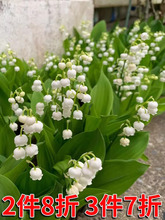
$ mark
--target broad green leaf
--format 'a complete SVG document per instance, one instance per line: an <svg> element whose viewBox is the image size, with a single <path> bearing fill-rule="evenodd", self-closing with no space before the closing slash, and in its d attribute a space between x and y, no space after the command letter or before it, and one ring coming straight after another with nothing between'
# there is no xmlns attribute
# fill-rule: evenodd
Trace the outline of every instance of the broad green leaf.
<svg viewBox="0 0 165 220"><path fill-rule="evenodd" d="M119 130L122 123L125 122L126 119L128 119L129 115L124 115L119 117L115 115L109 115L111 116L106 116L102 117L102 120L100 124L99 128L103 135L109 135L107 136L111 135Z"/></svg>
<svg viewBox="0 0 165 220"><path fill-rule="evenodd" d="M105 156L105 147L104 140L99 130L95 130L97 131L88 132L84 132L79 134L75 136L71 139L69 140L62 146L57 155L58 160L63 160L65 157L65 155L71 155L72 159L79 159L79 158L83 153L91 151L97 156L103 160Z"/></svg>
<svg viewBox="0 0 165 220"><path fill-rule="evenodd" d="M60 175L63 175L65 172L69 167L69 161L71 160L71 156L65 156L67 157L63 160L56 163L53 167Z"/></svg>
<svg viewBox="0 0 165 220"><path fill-rule="evenodd" d="M91 33L91 38L96 42L99 40L103 32L106 32L106 24L104 20L101 21L95 25Z"/></svg>
<svg viewBox="0 0 165 220"><path fill-rule="evenodd" d="M83 129L87 132L95 130L99 127L101 120L101 118L90 115L87 115L86 118L85 129Z"/></svg>
<svg viewBox="0 0 165 220"><path fill-rule="evenodd" d="M113 91L110 82L107 78L103 72L102 71L99 79L98 82L92 90L91 93L92 100L93 106L92 106L95 110L98 116L103 115L109 115L112 109L113 103Z"/></svg>
<svg viewBox="0 0 165 220"><path fill-rule="evenodd" d="M43 94L40 92L33 92L31 100L31 106L33 114L37 113L36 112L36 104L39 102L43 102Z"/></svg>
<svg viewBox="0 0 165 220"><path fill-rule="evenodd" d="M93 181L92 188L96 188L101 189L105 192L106 190L112 194L116 193L116 194L120 195L126 191L141 175L143 175L149 166L150 165L143 164L138 162L134 160L126 160L128 161L122 160L106 160L103 165L103 169L101 170Z"/></svg>
<svg viewBox="0 0 165 220"><path fill-rule="evenodd" d="M16 186L13 183L13 182L6 177L2 175L0 175L0 213L1 213L8 207L9 203L10 202L2 202L2 198L4 198L4 197L9 195L13 197L15 200L16 202L19 199L20 195L20 193ZM12 219L15 220L18 218L18 210L15 205L14 208L13 207L12 211L16 211L17 215L14 217L13 215ZM10 218L6 216L4 217L0 217L5 220L9 220Z"/></svg>
<svg viewBox="0 0 165 220"><path fill-rule="evenodd" d="M117 137L115 141L114 141L110 147L110 148L106 155L106 159L121 159L125 160L134 159L138 159L142 156L148 145L149 136L148 132L137 132L135 135L135 136L129 138L130 140L130 145L126 147L121 146L120 143L121 136Z"/></svg>
<svg viewBox="0 0 165 220"><path fill-rule="evenodd" d="M13 158L13 155L9 156L4 162L4 163L1 164L0 169L0 174L2 174L8 177L11 181L15 182L20 174L21 173L24 171L27 166L26 159L22 160L15 160L15 158Z"/></svg>
<svg viewBox="0 0 165 220"><path fill-rule="evenodd" d="M6 156L7 157L12 153L15 148L14 141L15 134L10 128L8 125L9 124L0 124L0 130L1 128L0 137L0 155ZM6 136L7 134L7 138Z"/></svg>
<svg viewBox="0 0 165 220"><path fill-rule="evenodd" d="M98 58L94 56L93 60L90 66L89 67L89 71L87 73L87 79L89 80L91 87L94 87L97 83L100 77L102 69L102 65L101 62Z"/></svg>
<svg viewBox="0 0 165 220"><path fill-rule="evenodd" d="M56 176L46 171L47 170L42 169L43 175L42 179L39 181L40 180L33 181L30 177L30 173L29 175L30 168L29 170L21 174L17 180L16 184L20 192L28 195L32 193L34 193L36 197L39 197L44 195L45 194L49 194L55 190Z"/></svg>
<svg viewBox="0 0 165 220"><path fill-rule="evenodd" d="M39 140L44 142L39 146L39 154L37 155L37 159L39 166L40 166L49 171L51 171L53 168L53 166L55 163L56 154L54 144L55 146L55 139L51 129L45 125L44 124L44 128L42 134L42 138L43 139Z"/></svg>

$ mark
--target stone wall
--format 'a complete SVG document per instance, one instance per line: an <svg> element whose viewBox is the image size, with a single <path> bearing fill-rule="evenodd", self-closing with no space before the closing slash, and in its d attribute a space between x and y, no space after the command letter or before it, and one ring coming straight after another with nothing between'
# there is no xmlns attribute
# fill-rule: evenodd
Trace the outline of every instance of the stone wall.
<svg viewBox="0 0 165 220"><path fill-rule="evenodd" d="M59 30L60 25L64 25L71 34L73 26L78 27L82 20L88 20L93 21L93 0L0 0L0 51L4 50L8 42L13 50L15 50L18 56L27 59L34 57L37 63L42 63L44 55L46 51L54 52L58 55L62 53L62 36Z"/></svg>

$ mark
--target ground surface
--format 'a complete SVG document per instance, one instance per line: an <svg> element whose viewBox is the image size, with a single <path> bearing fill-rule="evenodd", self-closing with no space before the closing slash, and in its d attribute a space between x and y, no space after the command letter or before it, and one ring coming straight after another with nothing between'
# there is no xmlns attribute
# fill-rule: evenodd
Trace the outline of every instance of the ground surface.
<svg viewBox="0 0 165 220"><path fill-rule="evenodd" d="M164 114L154 118L150 124L145 128L145 130L150 132L150 138L149 145L146 151L146 154L149 159L148 163L150 164L150 167L145 174L134 183L134 185L122 196L136 196L140 197L141 193L145 193L148 197L148 195L160 194L163 205L160 209L160 214L158 219L163 220L165 220L165 114ZM132 220L139 219L137 216L138 213L136 204L134 207L134 216L130 217L126 217L126 208L128 204L126 202L125 204L124 211L120 212L117 218L119 220ZM97 216L93 217L88 217L83 214L84 210L83 209L81 214L80 212L76 220L100 220L102 219L100 213ZM110 211L107 216L109 216L104 220L112 220ZM154 220L153 216L150 217L145 219Z"/></svg>

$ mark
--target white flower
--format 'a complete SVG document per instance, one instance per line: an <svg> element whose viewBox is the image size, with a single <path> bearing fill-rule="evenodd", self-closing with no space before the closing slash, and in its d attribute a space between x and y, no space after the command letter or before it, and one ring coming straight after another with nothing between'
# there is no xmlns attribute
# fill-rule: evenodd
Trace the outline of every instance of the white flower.
<svg viewBox="0 0 165 220"><path fill-rule="evenodd" d="M92 183L92 178L87 178L83 176L78 180L79 184L80 184L84 187L88 186L86 185L91 185Z"/></svg>
<svg viewBox="0 0 165 220"><path fill-rule="evenodd" d="M120 139L120 145L122 145L124 147L129 146L130 142L131 141L127 138L124 138L124 137Z"/></svg>
<svg viewBox="0 0 165 220"><path fill-rule="evenodd" d="M153 115L157 114L158 108L148 108L148 113L152 115Z"/></svg>
<svg viewBox="0 0 165 220"><path fill-rule="evenodd" d="M66 95L68 98L74 98L76 94L76 91L72 89L71 90L67 90Z"/></svg>
<svg viewBox="0 0 165 220"><path fill-rule="evenodd" d="M83 82L81 83L85 82L85 75L79 75L77 78L78 83L79 82Z"/></svg>
<svg viewBox="0 0 165 220"><path fill-rule="evenodd" d="M65 79L61 79L60 82L62 87L65 88L68 86L70 86L70 80L67 78L63 78Z"/></svg>
<svg viewBox="0 0 165 220"><path fill-rule="evenodd" d="M72 131L69 129L65 129L67 130L63 130L63 138L64 140L72 138Z"/></svg>
<svg viewBox="0 0 165 220"><path fill-rule="evenodd" d="M12 103L12 110L15 111L19 108L19 105L16 103Z"/></svg>
<svg viewBox="0 0 165 220"><path fill-rule="evenodd" d="M1 72L4 73L8 72L7 71L5 67L3 67L2 69L1 67Z"/></svg>
<svg viewBox="0 0 165 220"><path fill-rule="evenodd" d="M49 103L52 101L52 96L50 95L45 95L44 98L44 102Z"/></svg>
<svg viewBox="0 0 165 220"><path fill-rule="evenodd" d="M127 136L134 136L135 132L135 129L132 127L126 126L128 127L124 127L123 130L124 134Z"/></svg>
<svg viewBox="0 0 165 220"><path fill-rule="evenodd" d="M14 69L17 73L18 72L20 71L20 67L19 66L15 66Z"/></svg>
<svg viewBox="0 0 165 220"><path fill-rule="evenodd" d="M73 107L74 101L70 98L65 98L62 104L62 108L65 109L67 108L71 109Z"/></svg>
<svg viewBox="0 0 165 220"><path fill-rule="evenodd" d="M44 112L43 110L38 110L37 108L36 113L40 116L41 116L45 113Z"/></svg>
<svg viewBox="0 0 165 220"><path fill-rule="evenodd" d="M97 171L102 170L102 160L101 162L100 158L95 157L97 158L93 158L88 161L90 169L96 170Z"/></svg>
<svg viewBox="0 0 165 220"><path fill-rule="evenodd" d="M126 58L127 60L128 54L127 53L124 53L120 54L120 57L125 60Z"/></svg>
<svg viewBox="0 0 165 220"><path fill-rule="evenodd" d="M75 110L73 113L73 118L77 120L82 120L83 116L83 115L82 111L78 110Z"/></svg>
<svg viewBox="0 0 165 220"><path fill-rule="evenodd" d="M33 134L34 132L34 126L33 125L29 125L25 124L23 127L24 133L27 134Z"/></svg>
<svg viewBox="0 0 165 220"><path fill-rule="evenodd" d="M23 146L27 145L28 140L27 136L23 134L24 135L18 135L14 138L14 142L16 146Z"/></svg>
<svg viewBox="0 0 165 220"><path fill-rule="evenodd" d="M77 98L81 100L82 100L82 99L84 95L83 93L77 93Z"/></svg>
<svg viewBox="0 0 165 220"><path fill-rule="evenodd" d="M82 93L88 92L86 91L88 90L87 86L80 85L79 87L79 91Z"/></svg>
<svg viewBox="0 0 165 220"><path fill-rule="evenodd" d="M25 157L25 152L24 148L20 147L19 147L15 149L13 153L13 157L17 160L24 159Z"/></svg>
<svg viewBox="0 0 165 220"><path fill-rule="evenodd" d="M108 60L109 62L113 62L114 60L114 58L113 57L109 57Z"/></svg>
<svg viewBox="0 0 165 220"><path fill-rule="evenodd" d="M154 109L158 107L158 103L155 101L150 101L148 104L148 108L150 109Z"/></svg>
<svg viewBox="0 0 165 220"><path fill-rule="evenodd" d="M140 35L140 36L143 41L150 39L149 38L149 37L148 33L144 32Z"/></svg>
<svg viewBox="0 0 165 220"><path fill-rule="evenodd" d="M82 98L82 102L86 103L90 103L91 99L91 96L88 94L84 94Z"/></svg>
<svg viewBox="0 0 165 220"><path fill-rule="evenodd" d="M136 102L139 103L143 103L143 97L136 97Z"/></svg>
<svg viewBox="0 0 165 220"><path fill-rule="evenodd" d="M89 67L84 67L84 72L88 72L89 71Z"/></svg>
<svg viewBox="0 0 165 220"><path fill-rule="evenodd" d="M9 97L8 102L14 104L15 103L15 99L14 98L10 98Z"/></svg>
<svg viewBox="0 0 165 220"><path fill-rule="evenodd" d="M63 62L60 62L58 65L58 67L62 70L64 70L66 66L67 65Z"/></svg>
<svg viewBox="0 0 165 220"><path fill-rule="evenodd" d="M52 80L51 86L53 90L60 88L61 88L61 85L60 80L54 80L53 82Z"/></svg>
<svg viewBox="0 0 165 220"><path fill-rule="evenodd" d="M155 55L154 57L153 55L151 58L152 61L155 61L156 59Z"/></svg>
<svg viewBox="0 0 165 220"><path fill-rule="evenodd" d="M67 72L67 74L68 78L73 79L77 78L76 77L76 70L73 69L69 69Z"/></svg>
<svg viewBox="0 0 165 220"><path fill-rule="evenodd" d="M20 122L25 124L27 119L27 116L25 115L20 115L18 119L19 121Z"/></svg>
<svg viewBox="0 0 165 220"><path fill-rule="evenodd" d="M32 85L32 91L39 92L43 91L42 90L42 86L40 85L38 86Z"/></svg>
<svg viewBox="0 0 165 220"><path fill-rule="evenodd" d="M79 182L75 182L74 185L74 186L78 188L79 192L81 192L85 189L84 188Z"/></svg>
<svg viewBox="0 0 165 220"><path fill-rule="evenodd" d="M146 112L146 109L141 107L138 109L138 113L136 114L140 115Z"/></svg>
<svg viewBox="0 0 165 220"><path fill-rule="evenodd" d="M34 156L38 154L38 146L35 144L30 144L32 145L27 145L25 148L26 155L32 158Z"/></svg>
<svg viewBox="0 0 165 220"><path fill-rule="evenodd" d="M56 111L57 107L57 105L51 105L51 111Z"/></svg>
<svg viewBox="0 0 165 220"><path fill-rule="evenodd" d="M64 109L63 112L63 117L66 118L70 117L71 115L71 110L69 109Z"/></svg>
<svg viewBox="0 0 165 220"><path fill-rule="evenodd" d="M59 110L58 112L54 112L52 113L52 117L53 119L58 121L62 120L62 114Z"/></svg>
<svg viewBox="0 0 165 220"><path fill-rule="evenodd" d="M141 89L145 91L146 90L148 89L148 86L146 85L141 85Z"/></svg>
<svg viewBox="0 0 165 220"><path fill-rule="evenodd" d="M1 64L4 66L7 65L7 61L6 60L2 60Z"/></svg>
<svg viewBox="0 0 165 220"><path fill-rule="evenodd" d="M43 130L43 123L41 121L37 121L37 122L33 124L33 126L34 132L39 133Z"/></svg>
<svg viewBox="0 0 165 220"><path fill-rule="evenodd" d="M76 166L77 167L72 167L68 169L68 173L69 177L75 179L79 179L81 177L82 173L82 169L81 168Z"/></svg>
<svg viewBox="0 0 165 220"><path fill-rule="evenodd" d="M76 67L77 72L80 73L83 71L83 67L80 65Z"/></svg>
<svg viewBox="0 0 165 220"><path fill-rule="evenodd" d="M43 171L39 168L35 167L36 168L32 168L30 171L30 178L35 181L37 180L41 180L43 175L42 172Z"/></svg>
<svg viewBox="0 0 165 220"><path fill-rule="evenodd" d="M110 72L114 71L113 70L113 68L112 67L108 67L107 71Z"/></svg>
<svg viewBox="0 0 165 220"><path fill-rule="evenodd" d="M147 113L144 113L140 114L140 117L142 121L149 121L150 117L150 115L147 110Z"/></svg>
<svg viewBox="0 0 165 220"><path fill-rule="evenodd" d="M79 192L78 188L74 185L73 184L69 190L66 190L67 194L70 195L78 195L79 193Z"/></svg>
<svg viewBox="0 0 165 220"><path fill-rule="evenodd" d="M83 177L88 178L94 179L92 178L94 178L97 171L93 169L90 169L90 166L89 168L87 163L85 163L82 169L82 173Z"/></svg>
<svg viewBox="0 0 165 220"><path fill-rule="evenodd" d="M160 51L160 47L155 47L155 51L157 52Z"/></svg>
<svg viewBox="0 0 165 220"><path fill-rule="evenodd" d="M39 110L43 110L44 108L44 103L39 102L39 103L36 104L36 109Z"/></svg>
<svg viewBox="0 0 165 220"><path fill-rule="evenodd" d="M24 111L20 108L19 108L15 110L15 114L16 116L20 116L23 112Z"/></svg>
<svg viewBox="0 0 165 220"><path fill-rule="evenodd" d="M135 121L133 124L134 128L138 131L140 131L144 129L144 123L139 121Z"/></svg>
<svg viewBox="0 0 165 220"><path fill-rule="evenodd" d="M15 123L10 123L9 127L10 125L10 127L13 131L17 131L18 127L19 126Z"/></svg>
<svg viewBox="0 0 165 220"><path fill-rule="evenodd" d="M33 116L27 116L26 119L26 123L27 125L31 125L35 123L36 122L36 118Z"/></svg>

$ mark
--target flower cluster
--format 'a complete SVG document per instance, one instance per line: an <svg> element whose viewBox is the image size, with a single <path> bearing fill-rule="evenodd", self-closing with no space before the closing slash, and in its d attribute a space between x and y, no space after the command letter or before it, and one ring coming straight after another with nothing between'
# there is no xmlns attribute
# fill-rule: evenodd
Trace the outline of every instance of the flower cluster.
<svg viewBox="0 0 165 220"><path fill-rule="evenodd" d="M148 101L142 105L138 105L137 108L137 117L136 115L137 120L133 122L133 127L128 120L125 125L124 123L123 134L125 136L120 139L120 145L122 145L124 147L129 146L130 142L131 141L127 138L135 135L136 131L141 131L143 130L145 125L144 123L149 121L150 119L150 115L153 115L157 114L158 108L158 103L156 101L152 100L153 101ZM147 104L147 108L144 107L145 104ZM152 99L151 97L150 99Z"/></svg>
<svg viewBox="0 0 165 220"><path fill-rule="evenodd" d="M64 58L62 61L58 63L58 69L59 73L56 75L55 80L53 80L51 84L51 88L47 93L44 97L44 103L40 102L36 104L36 113L41 117L44 113L45 104L50 106L52 113L52 119L56 121L61 121L62 119L66 119L67 125L67 129L63 131L63 136L64 140L72 137L72 132L69 128L69 119L74 118L72 119L81 120L83 119L83 113L80 109L80 104L86 103L90 103L91 97L87 92L89 88L85 85L86 77L85 73L83 73L83 67L80 65L73 64L71 61L65 62ZM32 90L38 92L42 92L43 88L41 80L38 79L33 81ZM92 58L86 54L82 54L79 59L86 60L89 64L92 60Z"/></svg>
<svg viewBox="0 0 165 220"><path fill-rule="evenodd" d="M20 116L21 115L23 111L22 108L19 107L19 104L23 104L24 103L24 99L23 97L25 96L25 92L23 91L21 87L17 89L17 91L16 89L14 93L11 92L10 97L8 100L10 104L11 102L11 107L14 112L16 116Z"/></svg>
<svg viewBox="0 0 165 220"><path fill-rule="evenodd" d="M67 194L70 195L75 194L77 195L84 190L87 186L92 184L92 181L95 177L97 172L101 170L102 170L102 161L93 154L94 153L89 152L82 155L78 161L74 160L70 161L74 164L74 166L69 168L68 171L67 176L71 179L73 183L67 191ZM86 162L84 163L83 163L79 160L83 159ZM92 159L91 157L92 155Z"/></svg>

